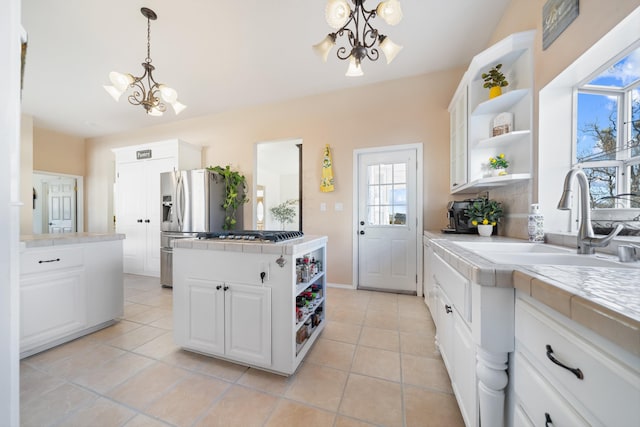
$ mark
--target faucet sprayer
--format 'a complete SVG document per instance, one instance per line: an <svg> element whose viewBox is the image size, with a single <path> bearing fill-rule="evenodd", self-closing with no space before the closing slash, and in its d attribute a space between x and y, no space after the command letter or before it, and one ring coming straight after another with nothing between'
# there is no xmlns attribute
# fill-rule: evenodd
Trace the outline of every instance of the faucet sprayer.
<svg viewBox="0 0 640 427"><path fill-rule="evenodd" d="M573 168L566 174L562 195L557 207L559 210L571 210L571 205L572 185L574 180L578 180L580 195L580 209L581 217L577 240L577 250L578 254L595 254L595 247L604 247L608 245L614 237L618 235L624 227L620 224L607 236L599 238L595 237L591 222L591 213L589 183L586 175L581 168Z"/></svg>

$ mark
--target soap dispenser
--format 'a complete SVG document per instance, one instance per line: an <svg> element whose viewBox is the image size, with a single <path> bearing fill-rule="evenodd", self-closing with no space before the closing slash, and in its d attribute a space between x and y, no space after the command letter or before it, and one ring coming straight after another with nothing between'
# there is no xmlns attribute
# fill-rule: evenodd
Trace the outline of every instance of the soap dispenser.
<svg viewBox="0 0 640 427"><path fill-rule="evenodd" d="M531 204L529 213L528 218L528 233L529 241L535 243L544 243L543 215L540 213L540 209L539 204Z"/></svg>

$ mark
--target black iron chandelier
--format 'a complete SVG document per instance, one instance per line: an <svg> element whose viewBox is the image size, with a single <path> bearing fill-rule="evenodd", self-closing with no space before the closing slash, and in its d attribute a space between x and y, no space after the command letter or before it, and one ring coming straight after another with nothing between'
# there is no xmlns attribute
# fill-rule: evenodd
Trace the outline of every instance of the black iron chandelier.
<svg viewBox="0 0 640 427"><path fill-rule="evenodd" d="M187 107L178 101L178 96L175 90L163 84L156 82L152 75L152 71L156 68L151 64L152 60L150 56L150 20L157 20L156 12L144 6L141 10L142 15L147 18L147 56L141 65L144 69L143 75L139 77L114 71L109 73L109 78L112 84L104 86L105 90L117 101L128 88L132 88L133 92L128 97L129 102L134 105L142 105L148 114L154 116L161 116L166 110L166 106L163 101L171 105L177 115Z"/></svg>
<svg viewBox="0 0 640 427"><path fill-rule="evenodd" d="M351 9L347 0L328 0L325 11L327 23L337 31L329 34L319 43L313 46L314 50L326 61L330 51L336 43L337 37L346 34L350 45L350 50L343 46L339 47L337 51L337 57L342 60L350 59L349 66L345 76L362 76L361 62L365 58L375 62L379 57L379 50L383 51L388 65L401 50L402 46L395 44L386 36L381 34L372 26L370 21L378 15L389 25L396 25L403 18L399 0L382 0L375 9L369 10L365 9L363 5L366 0L351 0L355 6L355 10ZM350 24L353 28L347 28Z"/></svg>

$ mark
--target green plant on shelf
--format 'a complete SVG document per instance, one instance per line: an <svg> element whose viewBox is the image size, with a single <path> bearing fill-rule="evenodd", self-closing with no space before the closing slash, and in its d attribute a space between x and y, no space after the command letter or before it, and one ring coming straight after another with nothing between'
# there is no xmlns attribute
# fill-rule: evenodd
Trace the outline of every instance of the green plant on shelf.
<svg viewBox="0 0 640 427"><path fill-rule="evenodd" d="M504 213L501 203L487 198L481 198L474 201L470 204L469 208L465 210L465 216L469 218L474 226L481 224L486 225L496 225L499 220L503 217Z"/></svg>

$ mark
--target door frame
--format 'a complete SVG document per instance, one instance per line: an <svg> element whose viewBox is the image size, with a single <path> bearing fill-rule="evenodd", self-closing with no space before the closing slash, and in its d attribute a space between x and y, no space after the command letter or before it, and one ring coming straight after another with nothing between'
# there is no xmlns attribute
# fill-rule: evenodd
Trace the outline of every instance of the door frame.
<svg viewBox="0 0 640 427"><path fill-rule="evenodd" d="M417 279L416 288L417 296L423 296L422 278L423 274L422 262L423 256L423 244L422 240L423 230L423 179L423 143L396 145L357 149L353 150L353 199L352 238L353 243L352 264L353 268L352 273L352 288L357 290L359 265L359 240L358 236L359 204L358 196L359 192L359 160L361 155L383 152L391 152L409 150L416 150L416 160L417 164L416 179L416 217L417 221L416 230L416 263Z"/></svg>
<svg viewBox="0 0 640 427"><path fill-rule="evenodd" d="M45 175L51 176L53 178L57 177L72 178L76 180L76 232L80 233L84 231L84 176L37 170L33 170L32 174ZM38 197L42 197L41 193ZM43 229L41 233L45 233Z"/></svg>

